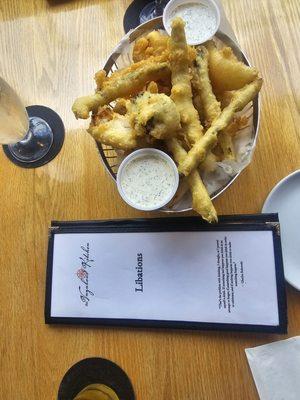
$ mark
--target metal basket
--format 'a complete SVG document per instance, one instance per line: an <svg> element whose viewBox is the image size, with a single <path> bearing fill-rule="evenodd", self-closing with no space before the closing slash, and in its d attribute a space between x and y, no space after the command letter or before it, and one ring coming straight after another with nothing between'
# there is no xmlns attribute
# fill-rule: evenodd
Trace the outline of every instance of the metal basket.
<svg viewBox="0 0 300 400"><path fill-rule="evenodd" d="M135 29L126 34L108 58L103 68L106 72L108 77L113 72L129 65L133 62L128 54L124 54L123 49L126 43L126 47L129 43L133 45L136 40L153 30L164 30L162 18L158 17L142 24ZM97 142L97 146L99 150L102 160L107 170L113 179L116 180L116 176L119 164L119 158L115 150L111 147ZM253 147L255 146L259 125L259 96L258 95L248 107L246 111L248 113L247 117L252 119L252 125ZM250 63L245 55L235 42L222 32L218 31L214 38L226 45L230 46L237 58L244 62L245 64L250 66ZM228 180L227 184L210 195L213 200L226 190L240 174L239 172ZM173 209L166 206L160 210L168 213L190 211L192 206Z"/></svg>

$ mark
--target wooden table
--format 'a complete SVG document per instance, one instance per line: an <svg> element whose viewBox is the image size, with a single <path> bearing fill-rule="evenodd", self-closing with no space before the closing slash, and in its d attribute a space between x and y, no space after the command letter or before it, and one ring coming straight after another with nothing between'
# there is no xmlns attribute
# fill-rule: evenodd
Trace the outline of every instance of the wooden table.
<svg viewBox="0 0 300 400"><path fill-rule="evenodd" d="M47 230L52 219L64 220L136 217L144 215L126 206L119 198L116 188L99 161L99 156L93 141L84 131L86 121L76 121L70 109L74 98L94 90L92 77L123 34L122 19L130 0L83 0L79 1L31 0L2 0L0 4L0 73L20 94L26 104L45 104L58 111L64 121L67 133L64 146L58 157L48 165L35 170L16 168L0 151L0 247L1 283L0 288L0 352L1 356L0 399L55 399L62 376L72 364L85 357L98 356L109 358L124 368L131 377L138 400L256 399L257 395L244 352L245 348L284 338L286 336L208 332L159 331L106 328L54 327L43 324ZM268 193L275 183L289 173L300 167L299 109L300 77L299 49L292 47L300 41L298 0L243 0L237 1L223 0L224 6L242 47L264 78L260 135L253 162L225 194L214 203L220 213L246 213L259 212ZM288 286L289 332L286 338L300 333L300 294Z"/></svg>

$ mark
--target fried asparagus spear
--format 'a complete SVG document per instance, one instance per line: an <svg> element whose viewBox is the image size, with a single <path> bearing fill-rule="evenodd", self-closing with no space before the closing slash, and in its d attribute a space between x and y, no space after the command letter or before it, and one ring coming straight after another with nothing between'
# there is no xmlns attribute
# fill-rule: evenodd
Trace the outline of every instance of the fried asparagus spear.
<svg viewBox="0 0 300 400"><path fill-rule="evenodd" d="M172 28L170 44L170 57L171 77L172 83L171 98L175 103L180 115L183 131L186 139L191 147L203 134L203 128L199 119L198 113L193 104L191 84L191 77L189 71L189 59L184 27L184 21L180 18L175 18L172 22Z"/></svg>
<svg viewBox="0 0 300 400"><path fill-rule="evenodd" d="M210 128L206 132L204 136L199 140L197 142L188 153L184 160L181 161L178 168L180 173L184 174L186 176L198 167L200 163L204 161L208 151L214 147L218 140L218 133L227 127L234 117L235 112L240 111L257 95L262 85L262 79L259 78L239 90L235 92L229 105L223 109L219 117L214 120Z"/></svg>
<svg viewBox="0 0 300 400"><path fill-rule="evenodd" d="M193 68L193 74L192 83L194 92L200 99L201 105L202 103L206 127L210 127L215 118L219 116L221 112L221 106L216 97L213 91L209 76L208 62L209 52L203 45L198 48L197 56L195 60L195 65ZM218 139L222 150L224 159L234 159L234 155L232 139L227 133L225 129L224 131L220 132Z"/></svg>
<svg viewBox="0 0 300 400"><path fill-rule="evenodd" d="M98 107L105 105L118 98L131 96L136 94L143 89L148 82L161 79L167 79L170 75L169 63L165 61L161 61L160 57L153 58L133 64L126 68L116 71L107 79L103 79L103 77L100 73L101 81L100 79L101 89L94 94L76 99L72 107L72 110L76 118L88 119L90 111L97 112ZM99 72L96 78L97 85L99 88Z"/></svg>
<svg viewBox="0 0 300 400"><path fill-rule="evenodd" d="M193 105L191 83L191 77L189 73L189 63L188 52L184 28L184 23L181 18L177 18L172 21L172 28L170 44L170 56L171 78L172 84L171 97L176 106L181 118L181 122L185 138L190 145L196 143L203 136L203 128L200 122L198 114ZM217 215L209 195L204 185L198 172L196 170L188 179L189 186L191 191L193 202L193 209L199 213L204 219L210 222L217 222ZM173 155L178 164L182 162L187 155L187 153L176 138L170 138L167 142L168 149Z"/></svg>
<svg viewBox="0 0 300 400"><path fill-rule="evenodd" d="M188 177L188 185L190 189L192 197L192 203L193 209L201 215L203 219L204 219L211 223L218 220L216 211L213 205L209 195L201 179L199 172L195 169ZM175 160L179 165L186 158L187 153L176 138L171 138L166 142L168 149L173 155Z"/></svg>
<svg viewBox="0 0 300 400"><path fill-rule="evenodd" d="M196 95L199 95L203 108L206 126L210 126L215 118L218 117L221 112L221 106L213 92L211 84L209 77L208 66L208 50L203 46L199 46L196 57L194 66L192 70L193 73L192 78L192 85Z"/></svg>

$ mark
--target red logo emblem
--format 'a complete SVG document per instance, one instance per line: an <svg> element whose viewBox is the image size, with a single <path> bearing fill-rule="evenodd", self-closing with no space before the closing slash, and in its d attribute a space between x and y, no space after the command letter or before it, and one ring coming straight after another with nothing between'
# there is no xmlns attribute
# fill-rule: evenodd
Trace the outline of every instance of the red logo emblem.
<svg viewBox="0 0 300 400"><path fill-rule="evenodd" d="M77 271L77 276L79 279L83 279L87 277L87 271L82 268Z"/></svg>

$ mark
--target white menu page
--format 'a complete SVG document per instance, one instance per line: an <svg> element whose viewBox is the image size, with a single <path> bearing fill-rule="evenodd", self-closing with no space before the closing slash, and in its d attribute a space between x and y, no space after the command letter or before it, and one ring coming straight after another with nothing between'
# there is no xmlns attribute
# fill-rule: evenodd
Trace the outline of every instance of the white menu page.
<svg viewBox="0 0 300 400"><path fill-rule="evenodd" d="M54 235L51 306L50 317L136 319L244 324L277 326L279 321L272 231L233 231L223 232L201 231L203 232L104 233L72 234L66 233Z"/></svg>

